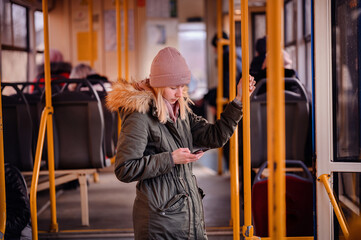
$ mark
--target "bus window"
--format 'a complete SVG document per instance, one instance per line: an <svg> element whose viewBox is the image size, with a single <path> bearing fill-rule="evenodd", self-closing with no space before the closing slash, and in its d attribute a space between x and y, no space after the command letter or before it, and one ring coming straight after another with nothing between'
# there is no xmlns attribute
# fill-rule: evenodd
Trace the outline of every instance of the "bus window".
<svg viewBox="0 0 361 240"><path fill-rule="evenodd" d="M35 11L34 14L34 20L35 32L36 50L39 51L44 51L44 40L43 33L44 35L43 17L43 13L40 11ZM43 54L38 54L41 55Z"/></svg>
<svg viewBox="0 0 361 240"><path fill-rule="evenodd" d="M9 2L5 2L3 11L4 15L2 20L4 21L4 26L3 31L1 35L2 49L1 58L2 56L2 82L14 82L27 81L28 57L28 44L29 40L28 33L28 22L27 18L28 12L27 8L17 4Z"/></svg>
<svg viewBox="0 0 361 240"><path fill-rule="evenodd" d="M360 35L361 30L359 28L360 17L359 12L361 8L357 3L350 5L348 1L336 0L333 3L333 20L332 25L333 35L332 40L333 68L333 100L334 104L333 108L334 120L334 137L335 161L361 161L360 146L360 97L359 93L361 56L358 41L355 41Z"/></svg>
<svg viewBox="0 0 361 240"><path fill-rule="evenodd" d="M338 189L338 197L342 211L347 221L350 226L350 231L352 231L351 226L353 221L361 216L360 199L360 193L361 173L342 172L344 173L336 173L335 176L335 185ZM335 236L339 235L340 236L343 234L337 223L338 228L336 228L336 232Z"/></svg>

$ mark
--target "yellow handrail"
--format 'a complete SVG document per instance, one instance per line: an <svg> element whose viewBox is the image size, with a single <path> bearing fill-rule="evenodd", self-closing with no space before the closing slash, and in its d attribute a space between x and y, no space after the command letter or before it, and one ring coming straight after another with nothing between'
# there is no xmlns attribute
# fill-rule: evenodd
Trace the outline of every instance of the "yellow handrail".
<svg viewBox="0 0 361 240"><path fill-rule="evenodd" d="M253 237L254 232L252 224L251 199L251 157L250 134L250 112L249 85L249 58L248 25L248 1L244 0L241 4L241 25L242 47L242 85L243 119L243 163L244 205L244 225L242 229L242 232L245 238L248 239Z"/></svg>
<svg viewBox="0 0 361 240"><path fill-rule="evenodd" d="M286 233L285 204L285 118L284 87L284 74L283 69L282 46L283 48L282 31L283 0L267 0L267 7L267 81L271 84L267 84L267 146L269 171L268 194L268 206L269 232L271 239L280 239L284 238Z"/></svg>
<svg viewBox="0 0 361 240"><path fill-rule="evenodd" d="M338 220L344 236L347 239L345 240L349 239L349 232L346 221L345 220L340 208L337 202L329 183L328 180L330 176L331 175L326 174L322 174L318 179L318 181L322 182L329 197L335 213Z"/></svg>
<svg viewBox="0 0 361 240"><path fill-rule="evenodd" d="M40 166L40 160L44 142L46 126L47 119L47 115L53 111L49 108L45 108L42 112L38 138L34 165L33 172L31 187L30 196L31 222L32 220L32 237L34 240L38 239L38 235L37 214L37 204L36 200L37 194L37 189L39 176Z"/></svg>
<svg viewBox="0 0 361 240"><path fill-rule="evenodd" d="M123 0L124 8L124 36L125 60L125 78L128 82L130 80L129 77L129 65L128 56L129 51L128 46L129 48L128 39L128 2L127 0Z"/></svg>
<svg viewBox="0 0 361 240"><path fill-rule="evenodd" d="M90 65L93 69L94 65L94 62L93 45L93 0L88 0L88 9L89 27L89 32L88 37L89 35L89 40L90 50L89 48L90 54Z"/></svg>
<svg viewBox="0 0 361 240"><path fill-rule="evenodd" d="M122 77L122 59L121 40L121 17L120 12L121 14L120 0L116 0L116 24L117 42L117 57L118 63L117 61L118 67L118 80L119 82Z"/></svg>
<svg viewBox="0 0 361 240"><path fill-rule="evenodd" d="M51 231L58 232L58 225L56 217L56 208L55 185L54 160L53 137L53 120L52 115L53 111L51 95L51 82L49 51L49 43L48 20L48 5L47 0L43 0L42 4L43 10L44 32L44 61L45 83L45 95L46 105L42 113L40 125L34 164L30 195L30 203L32 226L32 234L33 240L38 240L37 209L36 196L40 167L41 157L45 135L45 130L47 130L48 161L49 177L49 187L51 207Z"/></svg>
<svg viewBox="0 0 361 240"><path fill-rule="evenodd" d="M5 176L4 155L3 129L3 125L2 104L2 100L1 91L0 93L0 240L3 240L6 228L6 197ZM0 90L1 88L1 74L0 76Z"/></svg>
<svg viewBox="0 0 361 240"><path fill-rule="evenodd" d="M238 126L230 140L230 162L231 184L231 204L233 231L233 239L238 240L240 239L240 225L239 202L239 177L238 154ZM229 0L229 18L230 30L230 34L229 65L229 99L233 100L236 96L235 70L235 57L236 59L235 50L235 31L234 8L234 0Z"/></svg>
<svg viewBox="0 0 361 240"><path fill-rule="evenodd" d="M223 108L223 54L223 46L220 41L222 37L222 0L217 0L217 55L218 80L217 93L217 98L216 102L217 106L217 119L219 119ZM223 148L219 148L218 151L218 175L222 175L223 168L222 166Z"/></svg>

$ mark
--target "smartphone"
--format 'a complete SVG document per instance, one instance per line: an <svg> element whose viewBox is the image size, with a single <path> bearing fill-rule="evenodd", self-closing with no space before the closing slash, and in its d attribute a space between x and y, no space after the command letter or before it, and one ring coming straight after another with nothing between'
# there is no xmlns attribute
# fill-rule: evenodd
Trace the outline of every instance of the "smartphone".
<svg viewBox="0 0 361 240"><path fill-rule="evenodd" d="M203 148L199 149L193 152L193 154L197 154L203 152L207 152L205 151L209 150L209 148Z"/></svg>

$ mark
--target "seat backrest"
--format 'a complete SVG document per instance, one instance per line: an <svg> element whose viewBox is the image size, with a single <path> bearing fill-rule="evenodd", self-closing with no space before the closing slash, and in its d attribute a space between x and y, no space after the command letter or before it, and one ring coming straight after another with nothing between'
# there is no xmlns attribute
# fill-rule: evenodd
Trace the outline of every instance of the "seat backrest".
<svg viewBox="0 0 361 240"><path fill-rule="evenodd" d="M310 129L309 122L309 100L305 89L300 81L296 78L285 78L285 115L286 147L286 159L300 160L305 161L305 150L307 139L307 134ZM257 83L255 92L252 95L250 99L251 136L251 159L253 168L258 168L261 164L267 160L267 112L266 99L266 79L262 79Z"/></svg>
<svg viewBox="0 0 361 240"><path fill-rule="evenodd" d="M118 136L118 116L116 112L110 112L106 106L105 103L105 99L107 95L107 90L104 84L104 80L102 79L96 79L92 78L94 79L88 79L90 83L94 86L100 86L100 87L97 91L98 95L100 99L103 111L104 116L105 128L104 136L105 140L105 152L107 157L110 158L114 157L116 152L116 148Z"/></svg>
<svg viewBox="0 0 361 240"><path fill-rule="evenodd" d="M286 161L286 166L297 166L303 169L303 176L287 173L285 177L286 185L286 231L288 237L295 236L313 236L313 182L311 174L302 161ZM254 182L252 189L252 212L256 236L267 237L268 235L268 178L261 178L263 171L267 167L267 162L265 162L257 173Z"/></svg>
<svg viewBox="0 0 361 240"><path fill-rule="evenodd" d="M53 147L58 149L55 154L55 159L59 160L59 169L72 169L95 168L103 168L105 163L104 144L104 121L101 103L98 95L87 80L71 80L67 79L65 83L53 81L52 84L65 84L59 93L53 95L54 117L54 127L58 138ZM68 91L68 86L70 83L85 84L89 87L89 91Z"/></svg>
<svg viewBox="0 0 361 240"><path fill-rule="evenodd" d="M40 126L42 110L43 112L45 105L45 88L40 86L39 87L39 83L29 82L18 83L18 86L21 86L21 90L28 103L29 109L33 124L34 145L33 150L34 154L34 158L35 158L37 139L38 141L38 135ZM43 151L41 155L42 163L47 165L48 161L47 143L46 136L43 145ZM58 140L56 136L56 131L54 131L54 141ZM54 165L56 169L58 166L58 162L54 161ZM57 86L58 90L59 91L61 87ZM45 165L40 166L44 167Z"/></svg>
<svg viewBox="0 0 361 240"><path fill-rule="evenodd" d="M5 162L10 163L23 171L32 171L33 167L33 155L34 143L33 126L28 103L24 96L15 83L2 83L2 91L6 88L12 88L16 93L8 96L2 95L3 119L3 125L4 133L3 131L4 143L4 152Z"/></svg>

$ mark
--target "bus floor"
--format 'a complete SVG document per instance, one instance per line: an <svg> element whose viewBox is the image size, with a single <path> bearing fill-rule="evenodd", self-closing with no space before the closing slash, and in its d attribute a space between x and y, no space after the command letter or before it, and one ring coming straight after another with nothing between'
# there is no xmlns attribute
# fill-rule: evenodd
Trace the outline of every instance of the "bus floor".
<svg viewBox="0 0 361 240"><path fill-rule="evenodd" d="M57 209L57 220L59 228L59 233L49 233L51 216L50 218L49 196L48 191L43 191L38 193L38 217L39 239L134 239L132 220L132 208L135 195L135 189L136 183L123 183L117 180L113 171L113 166L99 170L99 181L94 183L93 178L88 178L89 226L82 226L81 221L81 217L80 196L79 187L71 189L58 189L56 201ZM197 178L199 187L203 189L206 195L203 200L205 215L205 220L208 238L211 240L220 240L233 239L232 227L230 225L231 220L230 197L230 178L229 173L225 172L222 176L218 176L215 168L217 165L217 150L209 150L194 167L194 173ZM243 223L242 198L240 205L241 227Z"/></svg>

